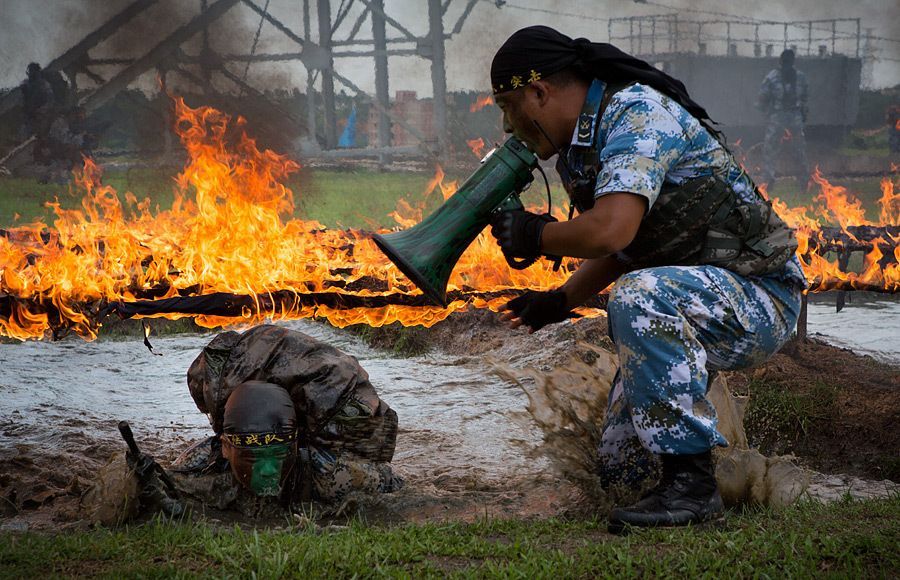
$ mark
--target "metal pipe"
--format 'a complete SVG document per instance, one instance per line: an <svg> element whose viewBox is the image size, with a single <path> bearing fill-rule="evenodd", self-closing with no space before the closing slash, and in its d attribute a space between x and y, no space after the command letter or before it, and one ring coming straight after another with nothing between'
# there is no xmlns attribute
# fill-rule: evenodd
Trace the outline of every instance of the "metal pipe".
<svg viewBox="0 0 900 580"><path fill-rule="evenodd" d="M330 0L317 0L319 32L319 45L327 54L327 64L321 70L322 93L325 123L324 130L326 148L332 148L336 146L337 125L336 120L332 48Z"/></svg>
<svg viewBox="0 0 900 580"><path fill-rule="evenodd" d="M372 24L374 47L376 101L381 107L378 118L377 133L379 147L388 147L391 143L391 135L390 118L387 113L390 106L387 47L386 42L386 29L385 20L382 16L384 12L384 0L373 0L372 5L377 9L371 10L372 16Z"/></svg>
<svg viewBox="0 0 900 580"><path fill-rule="evenodd" d="M431 42L431 71L433 90L433 102L434 130L437 137L438 152L439 158L445 158L447 153L447 137L446 133L447 125L446 98L445 55L443 23L441 5L440 0L428 0L429 20L429 34Z"/></svg>

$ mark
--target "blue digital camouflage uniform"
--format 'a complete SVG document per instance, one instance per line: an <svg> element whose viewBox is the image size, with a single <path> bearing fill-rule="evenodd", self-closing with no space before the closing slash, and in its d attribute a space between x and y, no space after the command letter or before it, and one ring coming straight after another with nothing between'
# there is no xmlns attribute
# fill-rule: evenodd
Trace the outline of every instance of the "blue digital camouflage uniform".
<svg viewBox="0 0 900 580"><path fill-rule="evenodd" d="M766 76L760 88L758 99L759 106L766 118L763 169L761 181L768 184L774 183L777 158L781 151L793 151L800 176L805 179L809 169L806 148L804 127L808 93L808 87L805 75L801 71L796 71L796 81L792 84L785 82L780 69L773 69Z"/></svg>
<svg viewBox="0 0 900 580"><path fill-rule="evenodd" d="M806 282L796 256L778 273L762 277L744 277L715 266L676 266L654 267L630 272L617 280L608 305L610 333L615 341L620 367L613 387L599 449L600 474L606 484L635 484L649 472L649 454L696 454L727 443L718 431L714 409L706 397L710 370L733 369L758 364L770 356L789 338L798 318L801 294ZM664 183L676 184L715 172L727 179L741 198L761 203L748 176L713 136L677 102L649 87L637 83L613 95L599 123L597 139L602 167L597 179L595 198L613 192L629 192L644 196L652 208Z"/></svg>

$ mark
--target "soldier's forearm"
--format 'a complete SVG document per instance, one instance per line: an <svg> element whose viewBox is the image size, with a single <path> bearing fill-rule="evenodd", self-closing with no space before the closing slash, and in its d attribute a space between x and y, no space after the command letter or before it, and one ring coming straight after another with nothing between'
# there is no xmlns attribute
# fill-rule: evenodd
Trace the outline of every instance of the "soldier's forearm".
<svg viewBox="0 0 900 580"><path fill-rule="evenodd" d="M600 258L585 260L561 288L565 292L567 300L567 307L572 308L579 306L607 287L627 270L613 255Z"/></svg>

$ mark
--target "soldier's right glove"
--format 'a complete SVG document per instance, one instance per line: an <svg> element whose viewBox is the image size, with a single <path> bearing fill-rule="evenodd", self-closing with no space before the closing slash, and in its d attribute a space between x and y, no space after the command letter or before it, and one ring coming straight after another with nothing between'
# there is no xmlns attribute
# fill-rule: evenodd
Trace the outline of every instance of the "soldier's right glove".
<svg viewBox="0 0 900 580"><path fill-rule="evenodd" d="M556 218L546 214L541 215L522 210L510 210L501 213L493 218L491 231L502 251L507 258L516 258L528 260L536 260L541 254L541 238L543 230L547 223L556 222Z"/></svg>
<svg viewBox="0 0 900 580"><path fill-rule="evenodd" d="M508 302L505 307L522 320L523 324L530 327L534 332L549 324L561 322L570 316L570 310L567 305L567 299L565 293L559 289L551 291L528 291L524 294Z"/></svg>

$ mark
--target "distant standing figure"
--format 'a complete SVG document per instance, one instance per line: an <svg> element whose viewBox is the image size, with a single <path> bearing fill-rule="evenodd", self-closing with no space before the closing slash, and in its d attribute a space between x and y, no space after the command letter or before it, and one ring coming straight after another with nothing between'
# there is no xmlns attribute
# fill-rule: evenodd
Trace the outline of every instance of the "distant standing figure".
<svg viewBox="0 0 900 580"><path fill-rule="evenodd" d="M900 153L900 105L893 105L888 109L887 116L889 143L889 149L891 153Z"/></svg>
<svg viewBox="0 0 900 580"><path fill-rule="evenodd" d="M52 86L45 77L39 64L31 62L26 69L26 78L20 86L23 102L23 109L25 125L23 131L25 139L33 134L40 136L46 134L53 120L51 113L55 105L55 100Z"/></svg>
<svg viewBox="0 0 900 580"><path fill-rule="evenodd" d="M798 174L805 179L809 174L804 128L807 116L808 85L805 75L794 67L795 55L793 50L787 49L780 54L780 67L769 72L761 85L757 104L766 117L766 129L764 145L764 165L760 181L770 185L774 182L777 157L781 151L793 149L799 166Z"/></svg>

